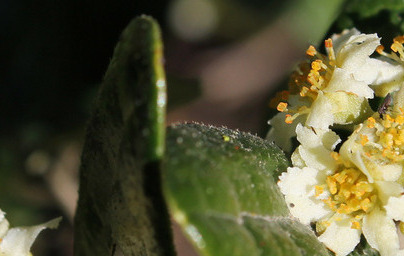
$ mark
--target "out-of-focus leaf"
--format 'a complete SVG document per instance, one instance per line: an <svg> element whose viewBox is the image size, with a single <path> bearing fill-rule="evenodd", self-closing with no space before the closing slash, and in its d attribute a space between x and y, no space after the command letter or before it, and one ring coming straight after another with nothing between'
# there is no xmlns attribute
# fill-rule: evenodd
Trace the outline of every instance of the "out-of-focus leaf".
<svg viewBox="0 0 404 256"><path fill-rule="evenodd" d="M352 1L347 1L346 7L345 8L347 12L356 13L362 18L373 16L383 10L392 11L403 11L404 9L404 2L401 0L350 0Z"/></svg>
<svg viewBox="0 0 404 256"><path fill-rule="evenodd" d="M382 38L384 44L390 44L392 39L396 36L404 33L404 2L400 0L352 0L347 2L340 16L337 20L336 25L332 28L331 33L337 33L346 28L356 27L361 31L367 33L378 33Z"/></svg>
<svg viewBox="0 0 404 256"><path fill-rule="evenodd" d="M353 252L348 255L349 256L380 256L379 252L376 250L370 247L370 246L366 241L366 240L362 235L361 241L357 246Z"/></svg>
<svg viewBox="0 0 404 256"><path fill-rule="evenodd" d="M289 212L282 195L276 184L279 173L286 169L288 162L283 154L274 144L252 135L223 128L193 124L185 124L169 127L167 137L167 155L164 162L163 185L168 204L174 218L203 255L213 256L232 255L248 256L263 255L329 255L327 250L317 239L310 229L289 216Z"/></svg>
<svg viewBox="0 0 404 256"><path fill-rule="evenodd" d="M102 256L110 256L119 251L126 255L174 255L168 215L162 195L160 184L160 161L164 153L165 137L165 112L166 100L164 71L162 65L162 45L158 26L153 19L143 16L132 21L124 31L116 48L94 107L91 119L89 123L82 158L78 207L75 220L75 255Z"/></svg>

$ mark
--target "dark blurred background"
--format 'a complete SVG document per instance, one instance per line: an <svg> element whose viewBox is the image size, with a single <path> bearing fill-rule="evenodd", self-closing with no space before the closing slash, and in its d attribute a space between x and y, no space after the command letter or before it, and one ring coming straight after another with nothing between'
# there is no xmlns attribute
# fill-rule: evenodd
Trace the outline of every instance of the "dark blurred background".
<svg viewBox="0 0 404 256"><path fill-rule="evenodd" d="M72 220L77 194L77 174L81 147L92 103L121 32L132 18L142 14L152 15L161 25L165 47L169 105L168 123L179 121L199 121L265 135L269 97L282 82L296 61L304 55L304 51L310 42L317 44L324 35L338 11L342 1L333 0L325 4L320 1L230 0L155 0L117 1L61 0L1 0L0 5L0 168L0 209L5 211L12 226L37 224L58 216L65 216L61 225L57 231L44 231L34 246L33 252L37 255L72 255ZM182 255L191 255L185 251Z"/></svg>

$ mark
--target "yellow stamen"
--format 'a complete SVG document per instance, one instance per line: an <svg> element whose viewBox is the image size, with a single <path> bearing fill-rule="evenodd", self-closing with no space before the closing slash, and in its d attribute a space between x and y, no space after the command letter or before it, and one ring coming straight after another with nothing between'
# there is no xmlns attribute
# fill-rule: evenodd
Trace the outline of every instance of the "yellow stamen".
<svg viewBox="0 0 404 256"><path fill-rule="evenodd" d="M393 52L398 52L399 50L402 46L400 43L396 42L394 42L391 46L391 50L395 51Z"/></svg>
<svg viewBox="0 0 404 256"><path fill-rule="evenodd" d="M395 122L400 125L404 124L404 116L403 115L399 115L395 118Z"/></svg>
<svg viewBox="0 0 404 256"><path fill-rule="evenodd" d="M359 222L357 221L352 221L351 226L352 229L356 229L360 230L361 228L361 226Z"/></svg>
<svg viewBox="0 0 404 256"><path fill-rule="evenodd" d="M382 54L384 50L384 46L383 45L379 45L376 49L376 52L380 54Z"/></svg>
<svg viewBox="0 0 404 256"><path fill-rule="evenodd" d="M332 48L333 46L332 41L329 37L329 39L325 40L325 47L328 48Z"/></svg>
<svg viewBox="0 0 404 256"><path fill-rule="evenodd" d="M348 176L347 176L346 172L339 172L341 173L337 173L334 175L333 176L336 181L341 184L344 183Z"/></svg>
<svg viewBox="0 0 404 256"><path fill-rule="evenodd" d="M393 42L396 42L402 44L404 43L404 36L402 35L398 36L396 36L393 40Z"/></svg>
<svg viewBox="0 0 404 256"><path fill-rule="evenodd" d="M324 191L324 186L320 186L316 185L315 188L315 196L317 197L321 195Z"/></svg>
<svg viewBox="0 0 404 256"><path fill-rule="evenodd" d="M376 50L379 54L388 58L403 65L404 63L404 46L403 48L404 40L404 36L401 35L394 38L390 48L392 51L393 52L389 53L384 52L384 47L382 46L378 46Z"/></svg>
<svg viewBox="0 0 404 256"><path fill-rule="evenodd" d="M277 107L277 110L281 112L284 112L288 110L287 108L288 104L284 102L280 102Z"/></svg>
<svg viewBox="0 0 404 256"><path fill-rule="evenodd" d="M322 61L320 60L316 60L314 61L313 61L311 65L313 70L317 71L321 70L322 66Z"/></svg>
<svg viewBox="0 0 404 256"><path fill-rule="evenodd" d="M337 185L334 177L332 176L328 176L326 180L326 182L329 188L329 190L333 195L337 193L338 189L337 191Z"/></svg>
<svg viewBox="0 0 404 256"><path fill-rule="evenodd" d="M361 203L360 205L362 210L366 212L369 212L369 210L372 206L372 204L369 198L365 198Z"/></svg>
<svg viewBox="0 0 404 256"><path fill-rule="evenodd" d="M310 45L306 52L306 54L313 57L314 56L318 53L317 52L314 46Z"/></svg>
<svg viewBox="0 0 404 256"><path fill-rule="evenodd" d="M331 196L325 200L322 201L337 213L350 215L354 218L360 219L363 214L372 210L377 198L372 184L368 182L366 177L362 172L355 168L346 168L347 163L343 163L340 168L343 167L334 174L327 177L326 179L326 183Z"/></svg>
<svg viewBox="0 0 404 256"><path fill-rule="evenodd" d="M399 57L403 62L404 58L404 51L403 42L404 44L403 36L399 36L399 37L394 38L393 43L391 46L391 50L399 54Z"/></svg>
<svg viewBox="0 0 404 256"><path fill-rule="evenodd" d="M331 152L331 156L334 160L338 161L340 157L340 154L337 152L333 152L335 151Z"/></svg>
<svg viewBox="0 0 404 256"><path fill-rule="evenodd" d="M331 39L327 39L326 41L325 39L325 46L328 56L330 60L330 62L332 62L334 64L333 62L336 60L334 51L333 46L332 40Z"/></svg>
<svg viewBox="0 0 404 256"><path fill-rule="evenodd" d="M293 123L293 119L291 115L289 114L287 114L285 118L285 123L289 124Z"/></svg>
<svg viewBox="0 0 404 256"><path fill-rule="evenodd" d="M372 142L378 144L378 146L374 146L371 144L365 144L364 151L364 155L375 160L380 161L381 164L386 164L386 161L390 161L394 163L404 161L404 115L401 109L398 113L393 111L388 113L383 116L383 118L375 116L375 118L368 118L367 127L375 128L374 138L372 138Z"/></svg>
<svg viewBox="0 0 404 256"><path fill-rule="evenodd" d="M382 125L386 128L390 128L392 124L394 121L389 114L386 114L384 119L381 122Z"/></svg>
<svg viewBox="0 0 404 256"><path fill-rule="evenodd" d="M360 137L361 141L360 142L363 147L368 141L369 143L369 140L367 136L363 134L360 134Z"/></svg>
<svg viewBox="0 0 404 256"><path fill-rule="evenodd" d="M373 117L369 117L367 120L367 127L370 128L374 128L375 126L376 121Z"/></svg>
<svg viewBox="0 0 404 256"><path fill-rule="evenodd" d="M303 86L300 92L300 96L302 97L305 97L308 93L310 90L310 89L304 86L304 88Z"/></svg>
<svg viewBox="0 0 404 256"><path fill-rule="evenodd" d="M285 91L277 92L274 98L272 98L269 104L270 107L272 108L276 108L279 103L279 102L283 101L287 101L289 98L289 91L283 90Z"/></svg>

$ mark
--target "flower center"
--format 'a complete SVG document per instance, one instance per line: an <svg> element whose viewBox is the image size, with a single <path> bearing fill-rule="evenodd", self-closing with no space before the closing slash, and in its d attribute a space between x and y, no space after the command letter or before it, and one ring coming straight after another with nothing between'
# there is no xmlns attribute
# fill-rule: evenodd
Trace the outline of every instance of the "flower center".
<svg viewBox="0 0 404 256"><path fill-rule="evenodd" d="M383 118L376 117L376 119L373 117L368 118L366 124L368 128L371 128L376 136L374 141L369 141L368 136L363 134L360 135L361 143L364 147L365 155L369 157L372 157L383 162L389 161L392 162L399 162L404 160L404 112L402 111L393 117L387 113Z"/></svg>
<svg viewBox="0 0 404 256"><path fill-rule="evenodd" d="M287 123L291 123L300 115L309 113L310 109L309 107L305 106L297 108L288 108L288 104L286 102L290 94L298 94L303 98L312 104L312 102L316 100L319 92L325 88L330 80L336 65L335 55L331 39L327 39L325 42L325 47L328 55L325 55L318 53L314 46L310 46L306 52L309 58L309 60L300 64L291 77L289 84L289 91L284 91L276 95L270 102L270 106L274 108L276 107L278 111L287 113L285 121Z"/></svg>
<svg viewBox="0 0 404 256"><path fill-rule="evenodd" d="M349 215L352 217L351 224L352 222L351 228L360 229L360 221L366 213L369 213L375 206L377 199L376 191L373 185L369 183L366 176L359 170L355 167L349 166L342 164L336 173L327 177L325 185L315 187L315 194L317 198L327 189L330 195L325 199L321 200L336 213L341 214ZM329 218L329 219L318 223L317 231L320 232L330 225L332 221L338 221L338 219Z"/></svg>

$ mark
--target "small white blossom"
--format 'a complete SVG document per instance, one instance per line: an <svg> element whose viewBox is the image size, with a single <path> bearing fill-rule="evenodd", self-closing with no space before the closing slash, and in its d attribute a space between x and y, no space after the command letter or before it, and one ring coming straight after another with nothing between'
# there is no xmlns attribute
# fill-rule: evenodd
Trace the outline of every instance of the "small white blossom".
<svg viewBox="0 0 404 256"><path fill-rule="evenodd" d="M397 66L378 59L369 57L379 45L380 41L376 34L361 34L355 28L325 41L327 56L320 54L312 45L307 51L310 60L301 64L292 76L288 91L281 92L273 101L272 105L277 105L277 109L281 112L269 121L271 128L266 138L273 141L284 150L289 152L293 149L290 138L296 135L294 131L298 122L307 126L325 130L335 123L344 125L362 121L371 111L367 99L373 98L375 92L368 86L377 83L384 83L390 80L393 73L389 71Z"/></svg>
<svg viewBox="0 0 404 256"><path fill-rule="evenodd" d="M30 249L33 243L40 232L44 229L49 228L53 229L57 227L61 219L61 217L39 225L26 227L21 227L9 228L9 223L5 217L5 213L0 210L0 256L27 256L31 255Z"/></svg>
<svg viewBox="0 0 404 256"><path fill-rule="evenodd" d="M404 187L396 181L374 180L372 183L356 164L344 155L334 151L336 143L340 141L335 132L304 127L299 124L296 129L298 140L301 144L294 153L292 159L294 167L288 168L286 172L281 175L278 184L292 215L298 219L304 224L316 223L316 230L319 240L323 243L338 256L343 256L352 252L360 240L362 233L370 245L379 251L382 256L391 256L404 255L404 251L400 250L397 230L395 222L404 222Z"/></svg>

